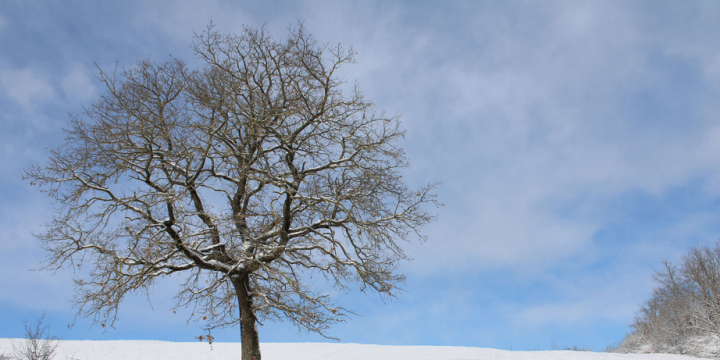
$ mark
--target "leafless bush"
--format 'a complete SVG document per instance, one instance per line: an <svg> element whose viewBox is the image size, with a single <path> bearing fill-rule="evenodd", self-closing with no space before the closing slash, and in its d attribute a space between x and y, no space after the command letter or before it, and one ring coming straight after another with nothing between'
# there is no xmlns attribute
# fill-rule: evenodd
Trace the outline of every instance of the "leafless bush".
<svg viewBox="0 0 720 360"><path fill-rule="evenodd" d="M590 352L593 350L586 345L580 346L575 345L571 346L560 346L553 342L551 342L550 350L553 351L577 351Z"/></svg>
<svg viewBox="0 0 720 360"><path fill-rule="evenodd" d="M588 352L592 352L592 349L589 347L585 345L581 346L574 345L572 346L564 346L562 349L562 350L567 351L575 351Z"/></svg>
<svg viewBox="0 0 720 360"><path fill-rule="evenodd" d="M49 325L45 325L45 313L34 324L30 324L26 321L24 326L25 330L25 341L18 345L13 342L13 357L8 357L4 355L0 355L0 360L10 359L17 360L50 360L54 358L55 352L59 342L59 338L55 336L50 336Z"/></svg>

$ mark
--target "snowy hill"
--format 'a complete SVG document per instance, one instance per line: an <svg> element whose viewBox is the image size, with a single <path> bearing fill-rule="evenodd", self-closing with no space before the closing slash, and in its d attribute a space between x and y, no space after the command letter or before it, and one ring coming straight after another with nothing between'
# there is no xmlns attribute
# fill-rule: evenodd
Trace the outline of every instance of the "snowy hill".
<svg viewBox="0 0 720 360"><path fill-rule="evenodd" d="M694 358L678 355L648 354L619 354L565 351L509 351L483 348L426 346L397 346L319 343L261 343L261 349L264 360L441 360L478 360L482 359L505 360L641 360L688 360ZM159 360L163 359L182 360L240 360L240 345L236 343L213 343L212 348L206 343L186 343L155 341L63 341L57 349L56 360ZM0 339L0 353L10 354L12 347L12 339ZM24 339L14 339L18 345Z"/></svg>

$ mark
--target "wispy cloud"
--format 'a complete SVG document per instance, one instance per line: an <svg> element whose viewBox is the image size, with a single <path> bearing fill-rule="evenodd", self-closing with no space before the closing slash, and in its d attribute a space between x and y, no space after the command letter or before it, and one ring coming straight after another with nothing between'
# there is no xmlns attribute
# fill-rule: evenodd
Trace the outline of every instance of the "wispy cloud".
<svg viewBox="0 0 720 360"><path fill-rule="evenodd" d="M92 80L88 75L87 72L82 65L76 64L71 69L63 78L61 84L64 94L66 98L85 103L92 99L96 95L97 90Z"/></svg>
<svg viewBox="0 0 720 360"><path fill-rule="evenodd" d="M550 5L524 4L533 11L517 13L505 7L476 5L473 9L436 9L423 28L408 23L402 12L388 12L392 22L381 16L382 27L349 30L362 57L359 72L372 93L390 96L375 96L384 107L403 109L409 130L410 152L417 173L442 180L447 209L441 211L440 225L428 247L427 256L418 256L420 267L457 265L454 256L438 262L437 253L459 254L479 263L510 263L520 267L540 261L571 257L586 249L596 231L605 226L609 201L630 191L643 191L661 196L667 189L718 171L717 163L697 154L714 141L705 139L709 119L680 113L674 118L663 107L672 107L675 94L664 92L666 84L673 81L664 65L655 64L655 56L670 45L659 42L641 14L618 2L557 2ZM328 20L323 26L342 28L343 17L319 13ZM439 33L437 27L456 31ZM363 34L385 34L363 38ZM394 84L393 91L388 91L387 84Z"/></svg>
<svg viewBox="0 0 720 360"><path fill-rule="evenodd" d="M36 111L38 107L43 105L55 97L55 91L48 78L29 68L5 70L0 72L0 83L6 96L12 100L26 112L31 113Z"/></svg>

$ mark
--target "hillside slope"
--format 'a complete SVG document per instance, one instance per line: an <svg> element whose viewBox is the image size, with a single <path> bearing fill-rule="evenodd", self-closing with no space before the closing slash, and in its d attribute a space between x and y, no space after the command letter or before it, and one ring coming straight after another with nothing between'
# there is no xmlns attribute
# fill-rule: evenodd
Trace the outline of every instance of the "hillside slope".
<svg viewBox="0 0 720 360"><path fill-rule="evenodd" d="M492 359L497 360L648 360L688 360L694 358L678 355L650 354L618 354L568 351L510 351L482 348L438 346L397 346L324 343L261 343L261 349L264 360L452 360ZM158 360L162 359L183 360L240 360L240 345L236 343L213 343L212 348L206 343L190 343L155 341L63 341L57 349L56 359L91 360ZM0 355L4 351L6 355L12 351L12 341L19 345L24 339L0 339Z"/></svg>

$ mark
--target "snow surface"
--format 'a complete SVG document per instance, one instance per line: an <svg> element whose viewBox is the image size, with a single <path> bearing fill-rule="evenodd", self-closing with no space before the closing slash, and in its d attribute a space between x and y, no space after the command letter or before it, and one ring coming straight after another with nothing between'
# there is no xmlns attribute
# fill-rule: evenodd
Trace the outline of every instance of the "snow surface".
<svg viewBox="0 0 720 360"><path fill-rule="evenodd" d="M624 354L564 351L510 351L482 348L439 346L396 346L328 343L261 343L261 352L264 360L452 360L478 360L482 359L507 360L557 360L687 360L695 358L679 355L653 354ZM174 360L240 360L240 345L236 343L213 343L211 348L208 343L193 342L135 341L120 340L116 341L67 341L60 342L56 352L55 360L159 360L163 359ZM12 342L19 346L25 339L0 339L0 354L4 353L8 356L12 351Z"/></svg>

